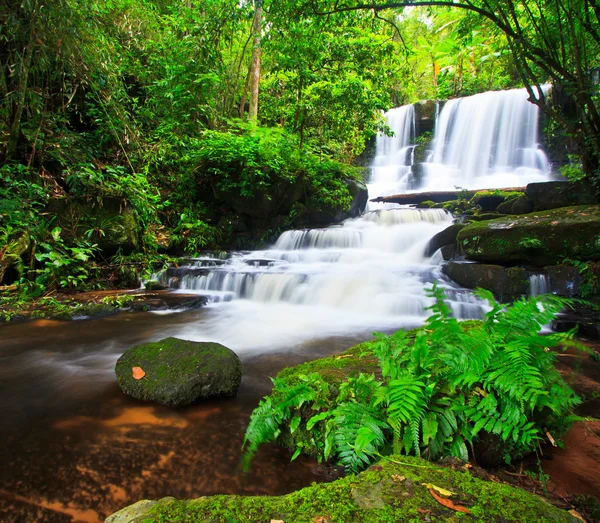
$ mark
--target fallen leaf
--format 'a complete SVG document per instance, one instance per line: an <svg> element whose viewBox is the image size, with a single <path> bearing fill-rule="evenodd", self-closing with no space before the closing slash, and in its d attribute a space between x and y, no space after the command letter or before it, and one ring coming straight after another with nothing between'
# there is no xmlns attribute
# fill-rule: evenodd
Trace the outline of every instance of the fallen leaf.
<svg viewBox="0 0 600 523"><path fill-rule="evenodd" d="M323 516L315 516L313 519L313 523L330 523L331 521L331 519L328 515L327 517Z"/></svg>
<svg viewBox="0 0 600 523"><path fill-rule="evenodd" d="M140 367L132 367L132 377L137 380L144 378L146 374L144 370Z"/></svg>
<svg viewBox="0 0 600 523"><path fill-rule="evenodd" d="M557 445L554 438L553 437L550 432L549 433L547 430L546 435L548 438L553 447L557 447Z"/></svg>
<svg viewBox="0 0 600 523"><path fill-rule="evenodd" d="M576 518L584 522L584 523L588 523L586 521L576 510L573 509L569 511L570 514Z"/></svg>
<svg viewBox="0 0 600 523"><path fill-rule="evenodd" d="M434 489L428 488L429 492L434 498L437 502L446 507L452 510L463 513L470 514L470 511L466 507L459 505L454 504L450 499L443 498L436 493Z"/></svg>
<svg viewBox="0 0 600 523"><path fill-rule="evenodd" d="M394 474L390 477L392 477L393 481L400 482L402 482L406 480L406 477L404 476Z"/></svg>
<svg viewBox="0 0 600 523"><path fill-rule="evenodd" d="M455 493L437 486L433 484L425 483L421 484L425 486L429 489L433 489L443 496L448 497L450 497L455 494Z"/></svg>

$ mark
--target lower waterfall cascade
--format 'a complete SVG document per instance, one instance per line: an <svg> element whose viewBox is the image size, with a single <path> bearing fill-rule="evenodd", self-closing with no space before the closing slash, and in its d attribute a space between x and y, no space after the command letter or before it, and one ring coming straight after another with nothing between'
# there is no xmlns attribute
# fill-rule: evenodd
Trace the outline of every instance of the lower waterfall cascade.
<svg viewBox="0 0 600 523"><path fill-rule="evenodd" d="M235 253L225 260L208 256L189 260L186 265L168 269L154 276L159 282L185 292L197 292L209 296L216 310L210 318L188 328L184 334L187 339L219 341L233 349L280 347L282 342L286 344L341 333L396 329L405 326L418 326L427 316L426 307L432 303L425 288L442 277L439 268L423 255L429 239L452 223L452 217L445 210L397 208L366 212L359 218L347 220L340 225L322 229L287 231L282 234L273 247L262 251ZM482 302L466 291L446 281L448 300L457 318L480 318L483 310Z"/></svg>

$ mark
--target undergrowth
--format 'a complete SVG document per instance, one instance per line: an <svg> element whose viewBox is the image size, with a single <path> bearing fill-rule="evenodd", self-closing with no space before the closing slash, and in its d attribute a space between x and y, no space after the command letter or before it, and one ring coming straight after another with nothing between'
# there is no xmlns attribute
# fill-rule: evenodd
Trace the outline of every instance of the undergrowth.
<svg viewBox="0 0 600 523"><path fill-rule="evenodd" d="M367 347L378 363L378 373L353 375L338 385L329 384L319 372L302 375L297 380L275 379L273 393L262 400L253 413L245 437L245 466L249 464L260 445L303 431L307 437L292 439L296 446L295 459L307 446L321 460L332 459L353 472L363 469L377 458L390 453L410 454L434 460L449 456L468 460L477 442L484 437L501 445L506 462L535 450L548 433L557 440L577 417L570 415L572 408L581 401L563 380L554 365L556 357L551 347L573 345L573 332L543 336L538 333L561 309L571 304L570 300L549 295L518 300L511 305L498 304L489 292L480 289L477 294L490 303L491 309L481 323L470 322L466 329L451 314L441 289L435 286L430 293L435 300L425 325L414 334L401 330L390 336L380 335Z"/></svg>

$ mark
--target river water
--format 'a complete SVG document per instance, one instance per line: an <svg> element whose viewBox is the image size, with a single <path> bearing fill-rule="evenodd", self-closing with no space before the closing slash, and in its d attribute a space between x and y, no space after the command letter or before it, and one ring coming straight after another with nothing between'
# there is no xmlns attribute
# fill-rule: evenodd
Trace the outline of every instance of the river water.
<svg viewBox="0 0 600 523"><path fill-rule="evenodd" d="M155 275L157 279L179 290L210 295L212 303L204 309L173 314L129 313L103 319L71 322L38 321L0 327L0 411L4 422L0 434L0 521L101 521L106 515L142 498L193 497L214 493L281 494L329 478L327 470L303 458L289 464L289 452L270 445L260 451L249 474L239 472L240 447L251 410L270 388L269 378L284 367L337 352L371 337L373 331L387 332L423 323L430 300L425 289L441 278L454 313L459 318L479 318L485 309L471 294L442 279L436 256L427 259L424 254L429 239L452 223L452 217L441 209L420 210L388 206L371 206L364 215L327 229L284 232L275 245L263 251L236 253L224 260L208 256L188 261L187 265ZM235 350L243 360L244 378L237 398L204 403L185 409L173 409L141 403L121 395L112 373L116 360L129 346L169 336L201 341L218 341ZM406 106L392 111L388 118L396 136L379 138L370 189L370 197L410 188L415 111ZM510 158L511 182L518 176L521 184L547 175L543 163L531 163L532 154L499 155L498 147L521 147L521 142L492 138L494 157ZM451 158L447 164L441 163L457 177ZM495 160L489 169L497 174L500 168ZM437 149L444 135L436 130ZM436 175L424 183L430 190ZM503 110L497 109L501 131Z"/></svg>

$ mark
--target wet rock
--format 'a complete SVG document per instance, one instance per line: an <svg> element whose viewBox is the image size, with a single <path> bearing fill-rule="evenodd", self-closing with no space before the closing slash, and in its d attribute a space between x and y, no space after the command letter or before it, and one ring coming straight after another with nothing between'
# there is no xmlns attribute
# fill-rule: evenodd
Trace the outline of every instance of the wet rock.
<svg viewBox="0 0 600 523"><path fill-rule="evenodd" d="M575 183L571 182L557 181L553 182L531 183L527 185L526 194L533 204L535 211L540 211L570 206L589 205L598 203L598 198L595 190L591 185L580 182Z"/></svg>
<svg viewBox="0 0 600 523"><path fill-rule="evenodd" d="M430 100L426 101L422 101L415 104L414 103L416 135L419 136L426 132L434 132L435 121L437 110L437 105L436 101Z"/></svg>
<svg viewBox="0 0 600 523"><path fill-rule="evenodd" d="M175 406L188 405L202 399L224 396L234 396L240 384L242 375L241 363L237 355L226 347L217 343L187 341L174 338L167 338L157 342L138 345L127 350L118 360L115 369L118 384L124 393L137 399ZM132 367L140 367L145 373L145 377L136 380L132 374Z"/></svg>
<svg viewBox="0 0 600 523"><path fill-rule="evenodd" d="M565 332L577 328L578 335L592 340L600 340L600 312L584 305L577 305L572 309L567 309L557 316L551 323L552 329L558 332Z"/></svg>
<svg viewBox="0 0 600 523"><path fill-rule="evenodd" d="M165 290L168 288L167 287L159 282L152 280L150 281L149 281L144 284L144 288L149 291L154 291Z"/></svg>
<svg viewBox="0 0 600 523"><path fill-rule="evenodd" d="M442 267L443 273L461 286L472 289L479 287L489 290L497 296L504 298L514 297L527 294L529 289L529 282L528 275L525 269L518 267L508 268L497 265L454 261L451 261Z"/></svg>
<svg viewBox="0 0 600 523"><path fill-rule="evenodd" d="M136 311L166 310L168 307L164 301L160 299L142 299L144 300L135 301L130 305L131 310Z"/></svg>
<svg viewBox="0 0 600 523"><path fill-rule="evenodd" d="M448 261L457 258L463 254L458 248L457 244L453 244L447 245L441 247L441 252L443 260Z"/></svg>
<svg viewBox="0 0 600 523"><path fill-rule="evenodd" d="M511 212L513 214L526 214L530 213L534 211L534 205L532 201L525 195L518 198L512 203Z"/></svg>
<svg viewBox="0 0 600 523"><path fill-rule="evenodd" d="M443 246L454 244L456 243L457 236L460 230L461 230L466 226L463 224L453 224L435 235L429 242L426 247L425 256L430 256Z"/></svg>
<svg viewBox="0 0 600 523"><path fill-rule="evenodd" d="M497 206L496 210L498 213L507 215L512 214L512 211L513 201L506 201L504 202L503 202Z"/></svg>
<svg viewBox="0 0 600 523"><path fill-rule="evenodd" d="M600 260L600 206L580 206L564 208L518 216L511 216L488 221L472 223L458 233L457 240L469 260L507 265L519 263L535 266L544 266L558 263L567 258L579 260Z"/></svg>

